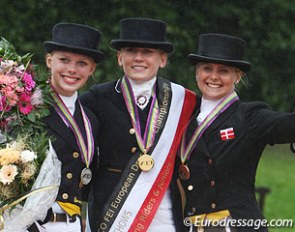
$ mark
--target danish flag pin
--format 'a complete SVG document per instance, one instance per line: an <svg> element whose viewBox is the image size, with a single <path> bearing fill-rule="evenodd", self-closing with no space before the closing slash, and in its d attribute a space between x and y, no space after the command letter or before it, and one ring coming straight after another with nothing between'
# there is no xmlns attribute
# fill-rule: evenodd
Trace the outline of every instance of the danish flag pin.
<svg viewBox="0 0 295 232"><path fill-rule="evenodd" d="M227 128L227 129L220 130L220 134L221 140L225 141L226 140L234 139L235 137L234 131L232 126L231 128Z"/></svg>

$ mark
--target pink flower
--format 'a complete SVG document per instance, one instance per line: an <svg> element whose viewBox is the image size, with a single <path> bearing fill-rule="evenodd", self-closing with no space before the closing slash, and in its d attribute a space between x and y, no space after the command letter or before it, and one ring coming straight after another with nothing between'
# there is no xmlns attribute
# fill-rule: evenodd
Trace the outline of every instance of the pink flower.
<svg viewBox="0 0 295 232"><path fill-rule="evenodd" d="M24 93L20 95L18 105L19 109L22 114L26 115L30 113L32 111L33 107L31 104L31 100L30 96Z"/></svg>
<svg viewBox="0 0 295 232"><path fill-rule="evenodd" d="M10 90L11 91L6 91L5 95L6 97L8 102L7 102L9 106L15 106L17 103L19 98L18 97L18 96L15 92Z"/></svg>
<svg viewBox="0 0 295 232"><path fill-rule="evenodd" d="M3 106L3 111L7 112L11 110L12 107L6 103L9 101L7 101L7 97L6 96L2 96L1 100L2 108Z"/></svg>
<svg viewBox="0 0 295 232"><path fill-rule="evenodd" d="M12 87L13 88L15 88L17 86L18 82L18 78L15 76L5 75L1 74L3 75L0 75L0 84L1 84Z"/></svg>
<svg viewBox="0 0 295 232"><path fill-rule="evenodd" d="M35 83L32 77L32 75L26 72L25 72L22 78L22 80L25 84L25 89L30 92L35 86Z"/></svg>
<svg viewBox="0 0 295 232"><path fill-rule="evenodd" d="M1 96L0 94L0 110L1 112L4 110L5 102L5 98L6 100L5 96Z"/></svg>
<svg viewBox="0 0 295 232"><path fill-rule="evenodd" d="M18 100L18 97L15 91L18 89L18 78L14 76L4 75L0 75L0 93L4 96L5 96L7 100L7 104L10 106L15 106Z"/></svg>
<svg viewBox="0 0 295 232"><path fill-rule="evenodd" d="M7 105L6 98L5 96L1 96L0 99L0 111L5 111L6 112L10 111L11 107L12 106Z"/></svg>

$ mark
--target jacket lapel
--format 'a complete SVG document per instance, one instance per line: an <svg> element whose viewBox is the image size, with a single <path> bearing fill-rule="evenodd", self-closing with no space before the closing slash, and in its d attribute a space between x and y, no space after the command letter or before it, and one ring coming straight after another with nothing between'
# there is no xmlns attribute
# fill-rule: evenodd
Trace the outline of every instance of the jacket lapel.
<svg viewBox="0 0 295 232"><path fill-rule="evenodd" d="M215 119L213 123L209 126L205 132L206 134L206 136L211 136L209 135L218 129L222 129L221 126L233 113L235 110L237 106L239 101L236 101L235 103L228 108Z"/></svg>
<svg viewBox="0 0 295 232"><path fill-rule="evenodd" d="M47 124L48 128L55 132L59 137L66 141L67 141L68 144L77 150L79 150L79 149L72 131L71 130L64 122L62 119L55 110L54 108L51 108L50 114L51 115L44 119L44 122Z"/></svg>
<svg viewBox="0 0 295 232"><path fill-rule="evenodd" d="M130 115L129 114L128 111L126 107L124 99L121 88L121 82L122 78L120 79L114 83L114 91L111 91L109 96L106 97L116 106L117 110L118 109L126 114Z"/></svg>
<svg viewBox="0 0 295 232"><path fill-rule="evenodd" d="M196 113L193 115L189 124L189 126L186 132L186 146L191 138L192 138L193 134L198 126L197 119L197 117L200 112L199 108ZM201 137L197 142L196 146L195 147L195 151L192 152L190 156L195 155L193 154L200 155L205 155L209 157L210 156L209 153L207 146L202 136Z"/></svg>

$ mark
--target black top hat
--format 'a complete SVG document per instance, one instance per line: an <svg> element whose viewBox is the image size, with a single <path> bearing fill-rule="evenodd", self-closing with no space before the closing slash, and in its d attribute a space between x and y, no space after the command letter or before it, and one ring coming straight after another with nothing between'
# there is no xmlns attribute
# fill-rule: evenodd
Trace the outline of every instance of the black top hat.
<svg viewBox="0 0 295 232"><path fill-rule="evenodd" d="M204 34L199 37L199 42L197 54L189 54L188 57L190 61L194 64L201 62L205 62L220 63L230 65L238 68L245 72L249 71L251 67L250 63L243 60L245 50L246 46L246 42L240 38L232 36L220 34L214 34Z"/></svg>
<svg viewBox="0 0 295 232"><path fill-rule="evenodd" d="M59 50L72 52L82 54L93 58L96 63L100 62L104 58L104 54L97 49L99 45L101 37L101 33L96 29L92 27L80 24L68 23L58 23L53 27L52 34L52 41L45 41L43 44L46 52L50 52L55 50Z"/></svg>
<svg viewBox="0 0 295 232"><path fill-rule="evenodd" d="M168 53L172 53L174 49L173 44L165 40L166 32L166 24L164 21L152 19L144 18L126 18L121 20L120 21L120 38L115 40L111 40L111 46L117 50L119 50L124 47L146 47L160 49Z"/></svg>

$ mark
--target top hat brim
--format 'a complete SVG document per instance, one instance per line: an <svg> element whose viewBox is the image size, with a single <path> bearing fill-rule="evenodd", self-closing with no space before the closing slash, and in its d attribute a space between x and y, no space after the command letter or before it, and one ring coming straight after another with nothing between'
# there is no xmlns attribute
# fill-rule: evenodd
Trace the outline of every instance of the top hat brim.
<svg viewBox="0 0 295 232"><path fill-rule="evenodd" d="M138 47L153 48L162 50L167 53L173 53L174 49L174 46L169 42L155 42L147 41L129 40L112 40L111 43L112 48L119 50L122 48L127 47Z"/></svg>
<svg viewBox="0 0 295 232"><path fill-rule="evenodd" d="M194 54L190 54L189 53L188 58L192 64L195 64L199 62L207 62L224 64L239 68L240 69L244 72L246 72L250 70L251 69L251 65L249 62L245 61L235 60L223 59L208 57Z"/></svg>
<svg viewBox="0 0 295 232"><path fill-rule="evenodd" d="M44 48L46 52L51 52L55 50L72 52L88 56L90 57L97 63L103 60L105 56L104 57L104 53L98 50L96 50L84 48L73 46L69 46L64 44L51 41L45 41L43 44Z"/></svg>

